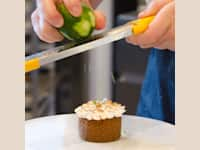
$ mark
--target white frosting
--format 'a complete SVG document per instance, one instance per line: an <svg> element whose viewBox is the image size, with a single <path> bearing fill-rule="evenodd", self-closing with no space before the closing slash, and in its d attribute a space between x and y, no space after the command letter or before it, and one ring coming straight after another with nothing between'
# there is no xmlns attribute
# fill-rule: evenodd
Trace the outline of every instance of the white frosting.
<svg viewBox="0 0 200 150"><path fill-rule="evenodd" d="M80 106L75 109L75 113L79 116L77 117L84 118L90 120L98 120L111 119L115 117L121 117L122 115L125 111L125 106L122 106L122 105L115 102L113 102L110 100L104 100L106 99L99 101L101 100L90 101Z"/></svg>

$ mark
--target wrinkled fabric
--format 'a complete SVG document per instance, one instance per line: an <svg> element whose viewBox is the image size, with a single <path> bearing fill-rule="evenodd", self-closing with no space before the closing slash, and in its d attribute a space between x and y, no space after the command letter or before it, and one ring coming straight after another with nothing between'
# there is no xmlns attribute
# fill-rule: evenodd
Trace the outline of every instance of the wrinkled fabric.
<svg viewBox="0 0 200 150"><path fill-rule="evenodd" d="M152 49L149 57L145 78L143 84L141 93L140 98L137 109L137 115L154 119L165 121L169 123L175 124L175 52L170 51L168 50L164 50Z"/></svg>

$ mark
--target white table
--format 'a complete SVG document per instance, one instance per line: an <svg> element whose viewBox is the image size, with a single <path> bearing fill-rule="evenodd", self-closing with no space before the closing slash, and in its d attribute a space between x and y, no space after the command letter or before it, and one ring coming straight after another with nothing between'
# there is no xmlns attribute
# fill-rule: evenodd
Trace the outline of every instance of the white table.
<svg viewBox="0 0 200 150"><path fill-rule="evenodd" d="M78 122L77 118L73 113L68 115L60 115L48 117L44 117L27 121L25 123L25 149L28 150L172 150L176 148L174 148L175 142L175 127L167 123L155 120L140 117L124 115L122 119L122 136L120 140L114 142L104 143L96 143L86 142L80 139L78 135L78 126L77 122Z"/></svg>

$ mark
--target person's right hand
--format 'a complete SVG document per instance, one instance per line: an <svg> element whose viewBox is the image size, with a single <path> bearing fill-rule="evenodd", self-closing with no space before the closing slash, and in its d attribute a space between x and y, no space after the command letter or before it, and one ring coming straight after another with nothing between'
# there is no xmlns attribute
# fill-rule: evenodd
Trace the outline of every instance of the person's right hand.
<svg viewBox="0 0 200 150"><path fill-rule="evenodd" d="M31 17L33 28L38 37L42 40L46 42L51 43L62 41L64 38L57 30L56 28L62 27L64 23L63 17L62 16L58 11L55 4L57 0L37 0L37 7L35 11L33 12ZM82 12L81 2L84 2L92 7L96 7L91 5L96 5L101 1L99 0L63 0L64 3L71 14L76 17L80 16ZM105 26L106 21L105 17L101 11L94 11L96 20L96 29L103 29Z"/></svg>
<svg viewBox="0 0 200 150"><path fill-rule="evenodd" d="M148 28L144 33L137 35L128 37L126 42L136 45L140 46L142 48L150 48L152 47L160 49L167 50L175 51L175 0L153 0L148 7L144 11L139 14L139 18L142 18L150 16L155 15L155 17L148 27Z"/></svg>

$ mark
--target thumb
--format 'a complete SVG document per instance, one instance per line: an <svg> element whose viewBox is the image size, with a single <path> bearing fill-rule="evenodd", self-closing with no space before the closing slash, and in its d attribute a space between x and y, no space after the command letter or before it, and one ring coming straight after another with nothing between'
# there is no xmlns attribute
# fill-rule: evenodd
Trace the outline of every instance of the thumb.
<svg viewBox="0 0 200 150"><path fill-rule="evenodd" d="M82 11L81 1L79 0L63 0L68 10L71 14L72 15L75 17L77 17L81 15Z"/></svg>
<svg viewBox="0 0 200 150"><path fill-rule="evenodd" d="M95 12L94 10L95 18L95 22L97 31L98 30L105 28L106 22L106 18L104 14L100 11L96 10Z"/></svg>
<svg viewBox="0 0 200 150"><path fill-rule="evenodd" d="M153 15L155 15L159 12L161 8L165 6L167 4L173 1L174 0L155 0L151 1L151 2L147 7L145 10L140 13L139 13L138 17L141 18Z"/></svg>

